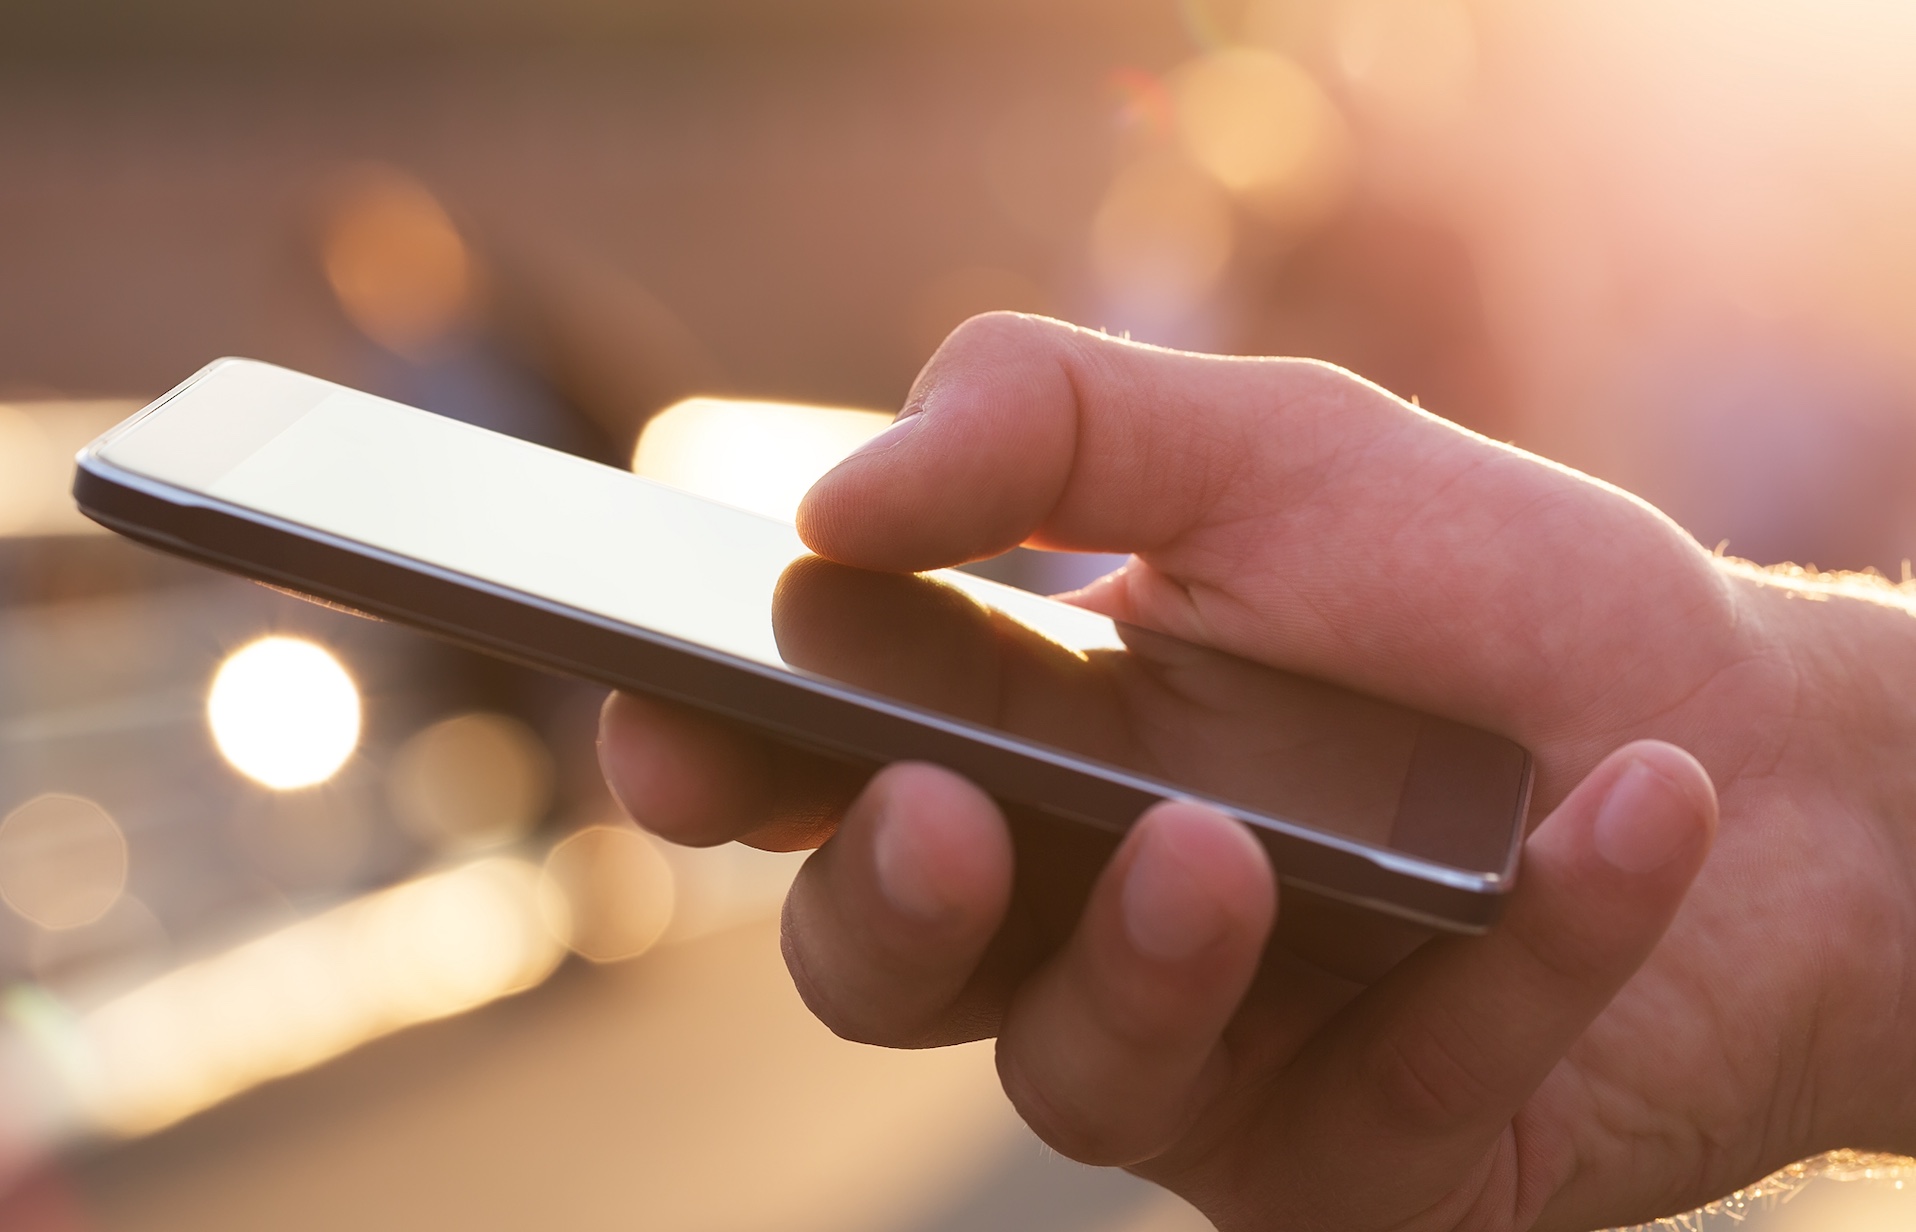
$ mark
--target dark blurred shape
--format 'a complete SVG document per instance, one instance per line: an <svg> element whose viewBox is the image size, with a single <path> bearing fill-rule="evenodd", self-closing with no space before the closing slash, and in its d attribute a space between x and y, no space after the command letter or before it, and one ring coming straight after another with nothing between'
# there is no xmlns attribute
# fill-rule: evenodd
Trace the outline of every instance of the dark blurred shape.
<svg viewBox="0 0 1916 1232"><path fill-rule="evenodd" d="M439 201L417 180L385 166L357 168L346 178L323 226L321 259L327 280L348 318L373 341L401 355L417 358L430 352L462 325L468 324L474 309L476 269L462 237Z"/></svg>
<svg viewBox="0 0 1916 1232"><path fill-rule="evenodd" d="M501 226L490 233L487 251L493 278L489 322L508 348L533 367L560 397L585 416L610 444L613 461L624 463L648 418L689 395L725 390L728 381L710 351L660 299L617 268L563 241Z"/></svg>
<svg viewBox="0 0 1916 1232"><path fill-rule="evenodd" d="M368 163L345 173L323 208L315 255L329 291L347 321L379 350L362 361L370 370L358 383L394 398L460 420L584 456L611 461L616 451L595 422L579 413L545 377L501 337L491 313L484 265L441 201L419 178L395 166Z"/></svg>
<svg viewBox="0 0 1916 1232"><path fill-rule="evenodd" d="M230 0L11 0L0 23L0 45L18 54L206 54L246 49L288 55L427 51L650 41L829 40L878 35L935 37L1006 32L1109 42L1175 43L1181 34L1177 6L1160 0L901 0L649 0L645 3L595 0L331 0L327 3L261 4Z"/></svg>
<svg viewBox="0 0 1916 1232"><path fill-rule="evenodd" d="M0 1226L11 1232L94 1232L98 1226L89 1216L80 1198L62 1170L53 1165L35 1173L11 1188L0 1192Z"/></svg>

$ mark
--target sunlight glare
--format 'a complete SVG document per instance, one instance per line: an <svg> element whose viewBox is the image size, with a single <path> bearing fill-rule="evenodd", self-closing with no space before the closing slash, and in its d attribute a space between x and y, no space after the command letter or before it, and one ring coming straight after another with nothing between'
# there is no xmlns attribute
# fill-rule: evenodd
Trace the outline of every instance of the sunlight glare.
<svg viewBox="0 0 1916 1232"><path fill-rule="evenodd" d="M707 498L787 522L794 521L800 500L816 480L864 442L886 429L893 417L880 411L695 396L668 407L648 423L636 446L632 466L638 474Z"/></svg>
<svg viewBox="0 0 1916 1232"><path fill-rule="evenodd" d="M361 721L359 689L333 654L309 640L272 635L250 643L226 658L216 674L208 694L207 717L216 744L224 758L240 773L276 791L313 786L333 776L357 747Z"/></svg>

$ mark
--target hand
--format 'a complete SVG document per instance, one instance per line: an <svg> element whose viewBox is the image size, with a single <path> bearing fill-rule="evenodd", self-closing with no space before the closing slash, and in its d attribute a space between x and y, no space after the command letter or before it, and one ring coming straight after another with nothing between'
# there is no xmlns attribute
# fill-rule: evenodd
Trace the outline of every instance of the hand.
<svg viewBox="0 0 1916 1232"><path fill-rule="evenodd" d="M990 798L951 773L919 764L856 775L692 713L626 695L608 701L601 754L612 787L642 824L675 841L816 845L786 904L786 956L808 1005L846 1037L912 1047L995 1034L1005 1089L1039 1135L1075 1159L1126 1166L1179 1192L1225 1230L1594 1228L1681 1211L1822 1148L1916 1146L1911 1023L1910 705L1916 634L1899 597L1769 576L1713 558L1656 511L1615 489L1452 427L1341 371L1305 361L1223 359L1156 350L1034 319L992 315L966 324L927 365L898 424L819 482L801 510L800 532L820 554L860 568L911 571L981 558L1018 544L1134 554L1128 566L1075 598L1117 618L1511 735L1538 757L1537 815L1507 918L1487 937L1434 939L1373 980L1277 947L1259 962L1279 901L1263 851L1239 824L1189 802L1151 808L1110 856L1014 833Z"/></svg>

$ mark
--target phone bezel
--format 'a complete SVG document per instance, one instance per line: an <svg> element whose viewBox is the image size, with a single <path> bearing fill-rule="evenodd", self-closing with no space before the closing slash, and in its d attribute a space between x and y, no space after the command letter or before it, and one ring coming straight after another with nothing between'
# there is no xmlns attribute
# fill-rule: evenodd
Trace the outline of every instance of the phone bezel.
<svg viewBox="0 0 1916 1232"><path fill-rule="evenodd" d="M1448 931L1474 933L1493 925L1514 882L1531 788L1532 762L1525 750L1504 865L1495 874L1466 870L1329 834L827 680L784 672L699 645L293 523L118 467L101 453L226 363L242 363L312 383L313 378L249 360L216 360L84 449L78 457L73 492L81 511L106 527L152 546L310 598L412 626L487 653L616 688L645 692L705 709L830 756L863 761L928 760L956 769L1006 801L1118 834L1151 804L1166 798L1199 798L1245 821L1261 836L1284 883Z"/></svg>

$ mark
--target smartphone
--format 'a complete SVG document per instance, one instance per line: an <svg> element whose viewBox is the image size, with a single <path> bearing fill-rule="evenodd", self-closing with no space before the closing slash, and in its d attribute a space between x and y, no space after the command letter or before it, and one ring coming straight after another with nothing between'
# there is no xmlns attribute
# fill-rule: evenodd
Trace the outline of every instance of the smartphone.
<svg viewBox="0 0 1916 1232"><path fill-rule="evenodd" d="M1164 798L1200 799L1244 820L1260 835L1283 882L1449 931L1480 932L1493 924L1514 881L1532 779L1529 754L1500 736L1133 626L956 570L897 576L860 571L810 555L791 526L616 469L261 362L227 358L212 364L81 451L73 492L86 515L139 541L318 600L403 622L499 656L701 708L818 753L861 763L927 760L963 773L1009 806L1119 833Z"/></svg>

